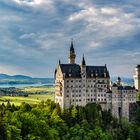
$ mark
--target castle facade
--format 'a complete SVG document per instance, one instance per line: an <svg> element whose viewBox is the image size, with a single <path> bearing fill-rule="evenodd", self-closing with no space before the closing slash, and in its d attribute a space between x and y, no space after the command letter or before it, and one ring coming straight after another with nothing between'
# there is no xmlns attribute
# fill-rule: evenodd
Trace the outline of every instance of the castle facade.
<svg viewBox="0 0 140 140"><path fill-rule="evenodd" d="M76 56L73 44L73 42L71 42L70 48L68 56L68 64L61 64L60 60L59 63L55 71L55 102L59 104L62 109L66 109L71 107L72 106L84 106L89 103L96 103L101 105L102 109L106 110L110 110L114 116L118 118L121 117L125 117L129 118L129 104L131 103L135 103L136 101L136 91L134 87L126 86L122 86L121 84L121 80L119 77L117 83L111 84L109 72L106 65L102 66L90 66L86 65L86 62L84 56L82 58L81 65L76 64L75 61Z"/></svg>

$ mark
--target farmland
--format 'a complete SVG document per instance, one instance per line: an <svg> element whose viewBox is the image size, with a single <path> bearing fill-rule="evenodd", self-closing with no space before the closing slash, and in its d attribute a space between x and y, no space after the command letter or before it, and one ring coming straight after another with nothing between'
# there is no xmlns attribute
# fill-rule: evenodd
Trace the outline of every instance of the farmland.
<svg viewBox="0 0 140 140"><path fill-rule="evenodd" d="M18 94L15 96L0 96L0 104L5 103L3 104L7 104L7 102L10 102L12 104L19 105L23 102L25 102L31 104L36 104L42 101L46 101L48 99L54 100L54 87L52 86L39 86L35 87L27 87L19 89L17 89L23 92L24 93L29 95L26 97L22 96L18 96Z"/></svg>
<svg viewBox="0 0 140 140"><path fill-rule="evenodd" d="M26 87L19 89L22 91L29 94L43 94L50 93L54 93L54 87L52 86L35 86L37 87L29 86L31 87Z"/></svg>
<svg viewBox="0 0 140 140"><path fill-rule="evenodd" d="M0 104L5 103L3 104L7 104L7 102L11 102L10 103L15 105L19 105L23 102L25 102L31 104L36 104L42 101L46 101L48 99L54 100L54 94L32 94L31 96L31 94L27 97L23 97L15 96L17 97L5 96L0 96Z"/></svg>

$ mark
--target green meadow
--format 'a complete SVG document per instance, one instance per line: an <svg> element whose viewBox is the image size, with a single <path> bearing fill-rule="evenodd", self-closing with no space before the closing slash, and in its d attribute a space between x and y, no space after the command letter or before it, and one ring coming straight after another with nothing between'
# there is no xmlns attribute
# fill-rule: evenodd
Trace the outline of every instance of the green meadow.
<svg viewBox="0 0 140 140"><path fill-rule="evenodd" d="M30 86L31 87L27 87L21 88L21 91L25 92L29 94L41 94L46 93L44 94L49 93L54 93L54 87L52 86L38 86L34 87Z"/></svg>
<svg viewBox="0 0 140 140"><path fill-rule="evenodd" d="M0 96L0 104L5 103L3 104L7 104L8 100L11 104L20 105L21 105L22 102L25 102L31 104L36 104L42 101L46 101L48 99L54 100L54 94L31 94L27 97L24 97L20 96L22 97L18 96L13 97L11 96Z"/></svg>
<svg viewBox="0 0 140 140"><path fill-rule="evenodd" d="M19 90L24 92L24 93L28 94L28 97L20 96L0 96L0 104L5 103L3 104L7 104L7 102L10 102L12 104L19 105L23 102L25 102L31 104L36 104L42 101L46 101L48 99L54 100L54 87L52 86L39 86L35 87L27 87L19 89Z"/></svg>

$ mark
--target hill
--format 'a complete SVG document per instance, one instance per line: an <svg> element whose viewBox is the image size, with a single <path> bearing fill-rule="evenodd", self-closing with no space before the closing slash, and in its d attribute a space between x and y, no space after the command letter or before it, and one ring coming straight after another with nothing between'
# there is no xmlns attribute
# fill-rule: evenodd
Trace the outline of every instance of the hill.
<svg viewBox="0 0 140 140"><path fill-rule="evenodd" d="M0 84L36 84L41 83L39 84L44 84L48 83L53 84L54 82L53 78L34 78L29 76L21 75L13 75L13 76L5 74L0 74Z"/></svg>

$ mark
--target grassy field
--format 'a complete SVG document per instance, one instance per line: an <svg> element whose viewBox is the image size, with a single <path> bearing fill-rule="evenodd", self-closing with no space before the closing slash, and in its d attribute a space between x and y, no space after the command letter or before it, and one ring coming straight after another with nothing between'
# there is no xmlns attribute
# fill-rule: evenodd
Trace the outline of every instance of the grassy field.
<svg viewBox="0 0 140 140"><path fill-rule="evenodd" d="M47 93L54 93L54 87L52 86L39 86L35 87L26 87L21 89L21 91L31 94L35 94L42 93L40 94Z"/></svg>
<svg viewBox="0 0 140 140"><path fill-rule="evenodd" d="M4 96L0 96L0 104L3 103L7 104L7 103L9 100L11 104L19 105L23 102L25 102L31 104L36 104L42 101L42 100L46 101L48 99L54 100L54 94L31 94L33 95L29 95L28 97L21 97L17 96L19 97Z"/></svg>
<svg viewBox="0 0 140 140"><path fill-rule="evenodd" d="M18 90L25 92L23 93L27 93L28 95L28 97L18 96L0 96L0 104L3 103L7 104L8 100L11 104L19 105L23 102L25 102L31 104L36 104L42 101L42 100L46 101L48 99L54 100L54 87L52 86L38 86L34 87L30 86L30 87L21 88Z"/></svg>

